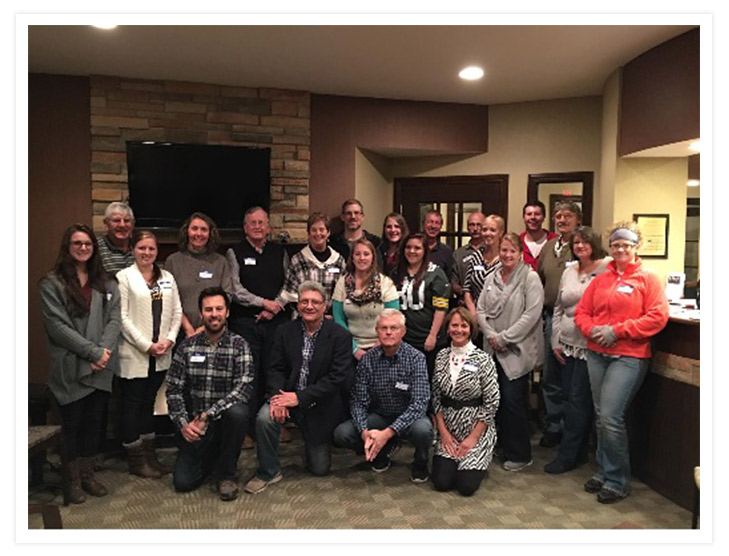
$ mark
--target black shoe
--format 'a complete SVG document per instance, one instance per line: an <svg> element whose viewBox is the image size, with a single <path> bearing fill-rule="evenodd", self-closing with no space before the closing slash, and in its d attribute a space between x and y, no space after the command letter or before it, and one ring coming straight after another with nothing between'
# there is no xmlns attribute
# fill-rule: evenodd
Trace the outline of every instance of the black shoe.
<svg viewBox="0 0 729 556"><path fill-rule="evenodd" d="M575 464L570 464L563 461L559 459L555 459L545 465L543 469L546 473L555 474L559 474L567 472L573 470L578 466Z"/></svg>
<svg viewBox="0 0 729 556"><path fill-rule="evenodd" d="M390 460L389 456L379 453L375 458L372 463L371 467L372 471L378 473L382 473L386 471L390 468Z"/></svg>
<svg viewBox="0 0 729 556"><path fill-rule="evenodd" d="M604 482L594 478L589 478L584 484L584 490L589 493L597 493L603 488Z"/></svg>
<svg viewBox="0 0 729 556"><path fill-rule="evenodd" d="M603 487L597 494L597 502L604 504L609 504L617 502L627 497L629 493L628 490L622 493L609 488L603 486Z"/></svg>
<svg viewBox="0 0 729 556"><path fill-rule="evenodd" d="M556 432L545 432L540 439L539 444L541 447L550 448L556 447L560 444L562 437L562 433Z"/></svg>
<svg viewBox="0 0 729 556"><path fill-rule="evenodd" d="M411 481L414 483L421 483L425 482L429 479L429 475L427 465L421 465L413 464L411 471Z"/></svg>

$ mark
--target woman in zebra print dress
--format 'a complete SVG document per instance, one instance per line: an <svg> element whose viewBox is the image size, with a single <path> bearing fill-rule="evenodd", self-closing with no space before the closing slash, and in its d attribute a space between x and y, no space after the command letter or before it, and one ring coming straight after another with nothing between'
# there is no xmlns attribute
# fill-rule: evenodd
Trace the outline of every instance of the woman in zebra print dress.
<svg viewBox="0 0 729 556"><path fill-rule="evenodd" d="M470 496L478 490L491 461L496 439L495 417L499 403L499 391L495 365L491 356L476 347L471 341L477 329L476 322L468 310L459 306L446 316L446 325L451 341L451 346L440 351L437 356L432 387L432 399L438 435L432 466L432 480L435 488L441 492L455 488L463 496Z"/></svg>
<svg viewBox="0 0 729 556"><path fill-rule="evenodd" d="M478 250L469 257L463 288L464 296L464 302L475 319L477 318L477 303L487 277L499 267L499 248L501 239L505 232L505 223L503 218L494 214L485 217L482 233L484 238L483 251Z"/></svg>

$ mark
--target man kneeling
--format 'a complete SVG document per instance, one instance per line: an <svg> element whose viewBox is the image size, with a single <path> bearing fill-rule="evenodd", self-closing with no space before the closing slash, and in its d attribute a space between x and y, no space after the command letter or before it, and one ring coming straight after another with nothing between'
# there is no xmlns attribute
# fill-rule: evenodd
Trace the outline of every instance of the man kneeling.
<svg viewBox="0 0 729 556"><path fill-rule="evenodd" d="M258 469L256 475L245 485L245 491L256 494L282 479L278 451L280 430L287 420L292 420L301 431L304 439L307 469L314 475L321 476L329 472L331 464L331 439L333 430L342 419L343 411L341 391L351 383L354 372L351 353L352 337L346 329L323 316L326 310L326 293L320 284L306 280L299 286L297 310L300 316L297 320L282 325L277 329L267 371L267 402L258 412L256 423Z"/></svg>
<svg viewBox="0 0 729 556"><path fill-rule="evenodd" d="M204 289L199 296L199 304L204 330L182 342L176 352L166 378L166 393L169 416L178 427L181 435L180 447L173 474L173 484L177 491L184 492L196 489L211 472L217 480L218 491L221 500L227 501L236 499L239 492L236 476L236 466L247 430L249 410L248 404L252 394L253 360L248 344L243 338L229 331L226 325L229 314L229 301L224 290L218 287Z"/></svg>
<svg viewBox="0 0 729 556"><path fill-rule="evenodd" d="M371 349L361 358L355 373L355 381L350 403L352 419L338 426L334 433L334 444L339 447L351 448L360 454L364 453L366 460L372 462L372 471L383 472L390 467L390 454L399 437L405 438L416 447L411 476L412 481L418 483L428 481L427 459L433 436L432 422L425 415L430 396L426 360L424 354L401 340L405 334L405 317L399 310L386 309L379 315L376 327L379 345Z"/></svg>

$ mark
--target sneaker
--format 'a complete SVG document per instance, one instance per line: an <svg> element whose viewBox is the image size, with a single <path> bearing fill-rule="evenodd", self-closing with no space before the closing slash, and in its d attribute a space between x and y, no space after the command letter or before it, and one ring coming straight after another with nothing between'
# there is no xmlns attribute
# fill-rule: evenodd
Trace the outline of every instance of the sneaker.
<svg viewBox="0 0 729 556"><path fill-rule="evenodd" d="M271 479L267 481L255 476L250 480L246 484L244 488L245 492L253 494L259 493L266 489L267 486L274 484L282 480L282 474L279 472Z"/></svg>
<svg viewBox="0 0 729 556"><path fill-rule="evenodd" d="M555 459L545 465L543 469L546 473L555 474L559 474L563 473L568 472L575 469L578 465L574 464L567 463L559 459Z"/></svg>
<svg viewBox="0 0 729 556"><path fill-rule="evenodd" d="M219 494L220 500L225 501L230 501L234 500L238 497L239 493L239 488L237 482L233 480L229 479L225 479L218 482L217 489Z"/></svg>
<svg viewBox="0 0 729 556"><path fill-rule="evenodd" d="M584 490L587 492L592 494L597 493L601 490L605 482L593 477L587 480L584 484Z"/></svg>
<svg viewBox="0 0 729 556"><path fill-rule="evenodd" d="M619 492L610 488L603 486L597 494L597 502L604 504L609 504L614 503L621 500L625 498L629 495L629 491Z"/></svg>
<svg viewBox="0 0 729 556"><path fill-rule="evenodd" d="M429 479L429 475L427 465L419 465L413 464L411 471L411 481L414 483L424 483Z"/></svg>
<svg viewBox="0 0 729 556"><path fill-rule="evenodd" d="M545 432L540 439L539 446L547 448L552 448L560 445L562 437L562 433L558 432Z"/></svg>
<svg viewBox="0 0 729 556"><path fill-rule="evenodd" d="M526 462L518 462L507 460L502 466L504 470L509 471L515 471L513 472L519 471L529 466L533 463L533 459Z"/></svg>
<svg viewBox="0 0 729 556"><path fill-rule="evenodd" d="M391 464L389 456L379 453L375 458L372 463L371 468L373 472L379 473L383 473L389 469Z"/></svg>

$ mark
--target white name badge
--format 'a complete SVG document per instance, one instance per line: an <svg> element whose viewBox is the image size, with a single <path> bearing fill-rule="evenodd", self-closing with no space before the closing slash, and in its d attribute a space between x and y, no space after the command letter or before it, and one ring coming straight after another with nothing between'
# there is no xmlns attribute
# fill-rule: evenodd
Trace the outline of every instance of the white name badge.
<svg viewBox="0 0 729 556"><path fill-rule="evenodd" d="M337 267L330 267L326 270L330 273L336 274L340 273L340 269Z"/></svg>
<svg viewBox="0 0 729 556"><path fill-rule="evenodd" d="M110 292L106 292L106 300L109 301L112 299L112 293Z"/></svg>
<svg viewBox="0 0 729 556"><path fill-rule="evenodd" d="M410 385L400 382L396 382L395 384L395 388L399 390L405 391L409 390Z"/></svg>
<svg viewBox="0 0 729 556"><path fill-rule="evenodd" d="M198 354L194 354L190 356L190 363L201 363L205 362L206 356L204 355Z"/></svg>
<svg viewBox="0 0 729 556"><path fill-rule="evenodd" d="M465 363L462 368L462 371L468 371L473 372L477 371L477 367L474 365L470 363Z"/></svg>
<svg viewBox="0 0 729 556"><path fill-rule="evenodd" d="M158 283L161 289L171 289L172 287L172 282L168 280L159 280Z"/></svg>
<svg viewBox="0 0 729 556"><path fill-rule="evenodd" d="M624 293L628 294L632 293L634 288L629 285L626 284L618 286L617 291L621 293Z"/></svg>
<svg viewBox="0 0 729 556"><path fill-rule="evenodd" d="M203 270L204 271L200 271L199 276L202 279L210 279L213 277L213 273L209 271Z"/></svg>
<svg viewBox="0 0 729 556"><path fill-rule="evenodd" d="M252 257L248 257L244 259L244 265L247 266L255 266L256 264L256 259Z"/></svg>
<svg viewBox="0 0 729 556"><path fill-rule="evenodd" d="M485 268L483 264L478 264L473 266L474 270L480 271L484 271L485 269Z"/></svg>

